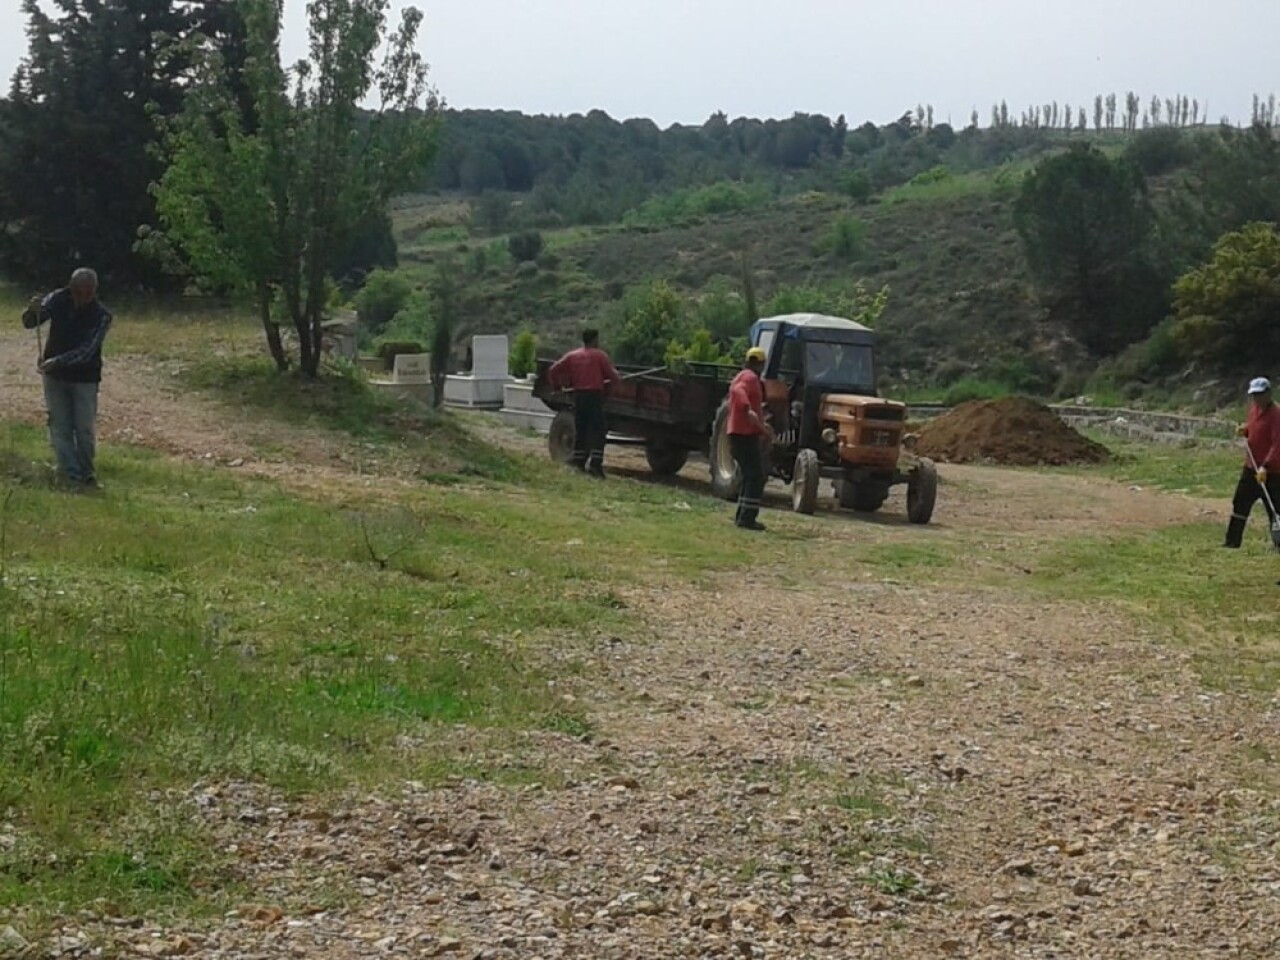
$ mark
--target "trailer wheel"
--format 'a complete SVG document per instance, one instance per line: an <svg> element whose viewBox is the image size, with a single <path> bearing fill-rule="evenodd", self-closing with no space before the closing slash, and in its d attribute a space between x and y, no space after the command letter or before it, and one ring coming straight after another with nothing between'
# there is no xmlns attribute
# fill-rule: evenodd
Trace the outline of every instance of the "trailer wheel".
<svg viewBox="0 0 1280 960"><path fill-rule="evenodd" d="M793 510L802 514L811 514L815 511L820 477L820 466L817 454L813 449L801 449L796 459L792 483Z"/></svg>
<svg viewBox="0 0 1280 960"><path fill-rule="evenodd" d="M921 458L909 478L907 496L907 509L909 522L916 524L927 524L931 519L936 502L938 478L936 468L933 462L926 458Z"/></svg>
<svg viewBox="0 0 1280 960"><path fill-rule="evenodd" d="M575 417L571 411L561 411L556 413L553 419L548 436L548 447L550 458L556 463L567 463L571 460L574 450L576 436Z"/></svg>
<svg viewBox="0 0 1280 960"><path fill-rule="evenodd" d="M741 477L736 463L733 459L728 431L728 405L726 401L719 409L714 421L709 453L712 493L723 500L735 501L739 497L741 485Z"/></svg>
<svg viewBox="0 0 1280 960"><path fill-rule="evenodd" d="M653 473L659 476L674 476L686 465L689 453L688 449L654 441L647 444L645 450L646 459Z"/></svg>

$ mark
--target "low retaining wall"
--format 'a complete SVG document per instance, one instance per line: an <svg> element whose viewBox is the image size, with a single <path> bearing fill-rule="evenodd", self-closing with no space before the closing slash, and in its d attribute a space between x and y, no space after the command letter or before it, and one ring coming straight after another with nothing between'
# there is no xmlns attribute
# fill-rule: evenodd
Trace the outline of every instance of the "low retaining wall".
<svg viewBox="0 0 1280 960"><path fill-rule="evenodd" d="M1193 439L1210 442L1229 443L1234 434L1235 424L1221 419L1121 408L1093 407L1075 404L1057 404L1049 406L1064 422L1076 429L1092 430L1124 438L1151 442L1180 443ZM909 405L908 416L913 422L926 422L947 413L953 408L938 404Z"/></svg>

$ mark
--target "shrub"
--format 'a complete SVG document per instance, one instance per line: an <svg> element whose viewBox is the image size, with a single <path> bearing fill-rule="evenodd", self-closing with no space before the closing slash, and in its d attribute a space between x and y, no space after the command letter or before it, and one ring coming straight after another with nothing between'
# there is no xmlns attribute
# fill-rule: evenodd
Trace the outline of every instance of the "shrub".
<svg viewBox="0 0 1280 960"><path fill-rule="evenodd" d="M405 278L394 272L378 269L369 274L362 289L355 295L354 304L362 322L376 335L383 330L408 303L413 293L412 286Z"/></svg>
<svg viewBox="0 0 1280 960"><path fill-rule="evenodd" d="M855 170L844 175L841 180L841 187L844 193L856 202L865 204L873 194L873 188L870 178L865 171Z"/></svg>
<svg viewBox="0 0 1280 960"><path fill-rule="evenodd" d="M509 363L511 376L518 378L524 378L533 373L536 368L537 339L535 334L530 330L526 329L518 332L511 349Z"/></svg>
<svg viewBox="0 0 1280 960"><path fill-rule="evenodd" d="M376 355L383 361L385 368L389 371L393 369L395 358L399 355L417 355L427 352L423 343L414 341L399 341L387 340L378 344L376 348Z"/></svg>
<svg viewBox="0 0 1280 960"><path fill-rule="evenodd" d="M519 263L524 263L536 260L543 249L544 242L541 233L535 230L529 230L513 234L508 238L507 245L512 257Z"/></svg>
<svg viewBox="0 0 1280 960"><path fill-rule="evenodd" d="M855 217L845 216L837 219L832 225L824 245L838 258L846 261L855 259L863 252L868 228L867 222Z"/></svg>

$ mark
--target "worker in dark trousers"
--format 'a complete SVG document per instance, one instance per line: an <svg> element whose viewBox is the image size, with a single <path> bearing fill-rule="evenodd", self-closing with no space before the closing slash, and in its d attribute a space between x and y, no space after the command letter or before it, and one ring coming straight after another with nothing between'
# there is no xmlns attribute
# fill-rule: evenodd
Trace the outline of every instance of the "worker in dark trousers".
<svg viewBox="0 0 1280 960"><path fill-rule="evenodd" d="M599 348L599 332L588 328L582 334L583 346L566 354L551 367L548 373L548 380L553 389L571 389L574 397L575 442L570 464L597 477L604 478L604 451L608 432L603 401L610 389L620 378L607 353Z"/></svg>
<svg viewBox="0 0 1280 960"><path fill-rule="evenodd" d="M1241 546L1247 521L1254 505L1261 498L1264 485L1274 503L1280 503L1280 409L1273 401L1271 383L1262 377L1251 380L1248 391L1251 402L1246 423L1237 429L1238 434L1245 437L1249 451L1233 499L1232 514L1223 546L1235 549Z"/></svg>
<svg viewBox="0 0 1280 960"><path fill-rule="evenodd" d="M762 348L752 347L747 351L745 368L734 378L729 390L727 428L732 456L738 467L741 481L740 496L734 522L739 528L762 532L766 527L758 520L766 477L764 463L764 444L773 442L773 430L764 420L762 373L768 358Z"/></svg>

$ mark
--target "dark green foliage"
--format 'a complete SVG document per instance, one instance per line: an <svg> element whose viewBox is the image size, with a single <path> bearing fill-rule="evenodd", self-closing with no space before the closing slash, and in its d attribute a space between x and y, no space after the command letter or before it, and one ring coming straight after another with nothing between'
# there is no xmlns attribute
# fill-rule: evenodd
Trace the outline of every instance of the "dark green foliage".
<svg viewBox="0 0 1280 960"><path fill-rule="evenodd" d="M871 182L867 173L862 170L852 170L842 176L840 184L842 190L852 199L860 203L864 203L870 199L873 191Z"/></svg>
<svg viewBox="0 0 1280 960"><path fill-rule="evenodd" d="M1280 325L1275 321L1280 314L1280 238L1271 224L1254 223L1219 239L1208 262L1180 277L1175 287L1175 324L1171 335L1183 358L1211 363L1216 371L1232 372L1243 369L1270 370L1280 361Z"/></svg>
<svg viewBox="0 0 1280 960"><path fill-rule="evenodd" d="M1187 165L1194 155L1194 148L1188 135L1175 127L1159 127L1139 132L1126 148L1125 156L1148 176L1158 176Z"/></svg>
<svg viewBox="0 0 1280 960"><path fill-rule="evenodd" d="M182 102L181 77L189 62L182 56L162 56L156 33L179 39L202 29L230 63L244 53L237 46L244 27L228 3L203 2L186 4L163 0L60 0L52 14L34 0L22 0L31 44L0 113L3 138L0 154L0 261L13 275L48 285L63 281L75 266L92 265L112 284L167 285L161 266L134 253L137 228L154 220L154 205L148 189L164 168L152 149L157 137L151 110L164 117L179 112Z"/></svg>
<svg viewBox="0 0 1280 960"><path fill-rule="evenodd" d="M1025 179L1014 209L1014 221L1021 237L1029 266L1053 315L1069 326L1089 350L1102 356L1144 336L1164 314L1166 283L1151 262L1152 211L1142 173L1127 160L1113 160L1087 144L1044 161Z"/></svg>
<svg viewBox="0 0 1280 960"><path fill-rule="evenodd" d="M413 292L410 282L400 274L381 270L376 270L368 276L364 286L353 300L362 322L374 336L381 332L401 310L407 306Z"/></svg>
<svg viewBox="0 0 1280 960"><path fill-rule="evenodd" d="M836 258L844 261L855 260L864 250L868 227L865 221L849 216L842 216L833 223L825 244Z"/></svg>
<svg viewBox="0 0 1280 960"><path fill-rule="evenodd" d="M514 259L517 263L524 263L536 260L543 249L543 239L540 231L530 230L510 235L508 239L508 249Z"/></svg>
<svg viewBox="0 0 1280 960"><path fill-rule="evenodd" d="M664 281L656 281L649 285L630 289L614 310L608 326L608 343L617 362L648 367L657 367L664 364L668 345L683 338L687 332L686 305L682 297Z"/></svg>
<svg viewBox="0 0 1280 960"><path fill-rule="evenodd" d="M509 363L509 373L516 378L523 378L534 372L536 368L537 352L537 338L532 330L524 329L517 334L511 348Z"/></svg>
<svg viewBox="0 0 1280 960"><path fill-rule="evenodd" d="M425 347L421 342L409 341L383 341L376 346L376 355L385 363L385 368L389 371L393 369L395 358L400 355L418 355L427 352Z"/></svg>

